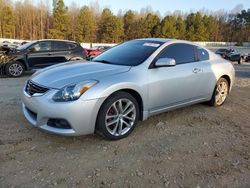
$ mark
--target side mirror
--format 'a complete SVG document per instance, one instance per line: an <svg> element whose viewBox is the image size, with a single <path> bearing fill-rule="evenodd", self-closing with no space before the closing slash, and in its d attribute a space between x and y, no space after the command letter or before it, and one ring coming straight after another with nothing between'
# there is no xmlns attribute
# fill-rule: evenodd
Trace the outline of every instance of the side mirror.
<svg viewBox="0 0 250 188"><path fill-rule="evenodd" d="M155 64L155 67L165 67L176 66L176 61L174 59L168 58L161 58L157 60Z"/></svg>

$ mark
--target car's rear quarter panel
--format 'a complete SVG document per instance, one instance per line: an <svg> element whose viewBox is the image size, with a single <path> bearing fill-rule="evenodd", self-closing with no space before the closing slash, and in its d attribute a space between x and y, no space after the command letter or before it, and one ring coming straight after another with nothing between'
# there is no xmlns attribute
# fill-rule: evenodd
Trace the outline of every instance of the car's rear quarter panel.
<svg viewBox="0 0 250 188"><path fill-rule="evenodd" d="M232 88L233 83L234 85L235 75L235 70L232 63L219 57L217 58L213 58L215 59L211 60L211 65L212 71L213 71L217 82L221 77L226 76L228 76L230 79L230 92Z"/></svg>

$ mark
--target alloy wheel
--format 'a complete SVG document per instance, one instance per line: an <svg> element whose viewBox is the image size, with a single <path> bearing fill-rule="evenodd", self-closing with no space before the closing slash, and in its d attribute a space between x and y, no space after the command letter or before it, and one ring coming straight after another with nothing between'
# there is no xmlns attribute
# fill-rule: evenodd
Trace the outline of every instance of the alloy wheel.
<svg viewBox="0 0 250 188"><path fill-rule="evenodd" d="M20 76L23 72L23 67L19 64L13 63L15 64L10 65L9 68L9 73L13 76L17 77Z"/></svg>
<svg viewBox="0 0 250 188"><path fill-rule="evenodd" d="M216 104L219 105L223 104L223 103L225 100L227 96L228 92L228 86L226 82L222 81L222 83L221 81L217 87L216 91L215 100Z"/></svg>
<svg viewBox="0 0 250 188"><path fill-rule="evenodd" d="M136 119L136 108L133 102L128 99L124 98L116 101L111 105L106 114L105 119L105 125L109 133L114 136L121 136L125 134L132 128L135 123Z"/></svg>

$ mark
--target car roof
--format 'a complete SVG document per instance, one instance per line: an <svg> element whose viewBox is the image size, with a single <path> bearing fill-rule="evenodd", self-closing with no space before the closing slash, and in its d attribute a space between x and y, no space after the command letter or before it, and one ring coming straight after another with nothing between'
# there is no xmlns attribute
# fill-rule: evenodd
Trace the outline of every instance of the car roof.
<svg viewBox="0 0 250 188"><path fill-rule="evenodd" d="M135 40L144 40L149 41L162 42L164 43L175 40L175 39L161 38L142 38L138 39Z"/></svg>
<svg viewBox="0 0 250 188"><path fill-rule="evenodd" d="M201 45L194 42L189 41L185 40L174 39L166 38L142 38L140 39L135 39L138 40L143 40L148 41L146 40L153 42L151 41L166 43L184 43L193 45L198 46L202 48L203 48L205 47Z"/></svg>
<svg viewBox="0 0 250 188"><path fill-rule="evenodd" d="M56 41L63 42L67 42L76 43L78 42L68 40L54 39L42 39L40 40L36 40L37 42L48 41L55 41L58 42Z"/></svg>

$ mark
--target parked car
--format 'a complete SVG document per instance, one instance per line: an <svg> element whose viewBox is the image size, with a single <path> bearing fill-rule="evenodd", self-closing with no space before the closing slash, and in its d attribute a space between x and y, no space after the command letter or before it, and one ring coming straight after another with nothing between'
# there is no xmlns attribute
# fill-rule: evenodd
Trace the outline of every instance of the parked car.
<svg viewBox="0 0 250 188"><path fill-rule="evenodd" d="M167 39L137 39L120 44L94 58L92 62L82 63L63 64L46 68L35 73L27 82L24 88L22 98L23 113L28 121L36 127L49 132L62 135L83 135L87 134L98 133L106 138L115 140L123 138L129 135L133 130L139 120L145 120L150 116L178 108L207 101L212 106L221 106L225 101L234 82L235 71L233 65L205 48L190 42Z"/></svg>
<svg viewBox="0 0 250 188"><path fill-rule="evenodd" d="M98 55L111 48L110 46L96 46L96 47L89 49L85 49L85 52L88 58L88 59L92 59Z"/></svg>
<svg viewBox="0 0 250 188"><path fill-rule="evenodd" d="M36 41L30 42L19 47L14 50L10 50L7 55L13 60L6 64L5 69L6 74L13 77L18 77L23 74L25 70L44 68L52 65L69 61L77 60L81 60L87 58L83 51L84 50L81 45L77 43L72 41L56 40L40 40Z"/></svg>
<svg viewBox="0 0 250 188"><path fill-rule="evenodd" d="M0 47L8 47L9 44L12 44L8 41L4 41L0 43Z"/></svg>
<svg viewBox="0 0 250 188"><path fill-rule="evenodd" d="M220 49L218 49L215 53L222 56L224 58L230 61L234 62L238 62L238 64L241 64L244 58L242 56L236 49L228 48L230 49L222 48Z"/></svg>
<svg viewBox="0 0 250 188"><path fill-rule="evenodd" d="M13 51L13 49L7 46L3 45L4 46L0 46L0 53L8 54L12 49Z"/></svg>

